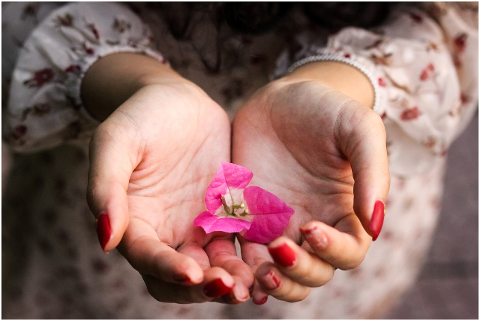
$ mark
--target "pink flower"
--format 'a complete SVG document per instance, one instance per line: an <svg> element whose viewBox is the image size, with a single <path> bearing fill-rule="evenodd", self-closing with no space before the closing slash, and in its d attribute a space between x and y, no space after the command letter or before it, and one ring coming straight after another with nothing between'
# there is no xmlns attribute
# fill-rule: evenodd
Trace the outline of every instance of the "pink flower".
<svg viewBox="0 0 480 321"><path fill-rule="evenodd" d="M289 221L290 217L294 214L294 210L273 194L257 186L247 186L253 177L253 173L245 167L229 163L221 163L216 175L207 189L205 200L207 210L199 215L194 221L194 226L203 228L206 233L218 231L230 233L238 233L250 241L261 243L267 243L282 235Z"/></svg>

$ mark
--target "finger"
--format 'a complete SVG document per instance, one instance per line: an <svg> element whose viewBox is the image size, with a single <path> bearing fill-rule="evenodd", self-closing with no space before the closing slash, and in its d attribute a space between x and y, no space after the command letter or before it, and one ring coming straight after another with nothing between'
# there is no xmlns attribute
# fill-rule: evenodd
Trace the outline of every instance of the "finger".
<svg viewBox="0 0 480 321"><path fill-rule="evenodd" d="M171 283L165 281L154 277L150 275L142 275L150 295L161 302L182 303L182 304L193 303L198 303L210 301L221 301L221 298L231 292L235 284L233 279L227 272L220 268L215 267L213 268L209 268L204 271L205 278L202 283L194 285L183 285Z"/></svg>
<svg viewBox="0 0 480 321"><path fill-rule="evenodd" d="M348 119L340 121L347 127L339 131L339 140L342 151L349 160L351 165L354 179L354 211L359 218L365 230L376 240L379 235L383 225L384 211L384 203L389 189L390 179L388 165L388 158L386 148L386 137L385 128L381 119L377 114L370 109L361 105L355 106L350 105L344 108L354 108L354 112L344 112L343 115L350 115Z"/></svg>
<svg viewBox="0 0 480 321"><path fill-rule="evenodd" d="M254 285L254 276L251 268L239 257L238 257L234 242L234 235L229 235L225 234L212 239L205 248L205 250L210 260L210 265L222 268L233 276L235 280L235 285L231 294L231 295L225 298L225 302L234 304L247 301L250 297L249 290Z"/></svg>
<svg viewBox="0 0 480 321"><path fill-rule="evenodd" d="M189 255L178 252L170 246L160 241L155 230L146 222L136 218L132 218L124 237L119 247L119 250L132 266L142 274L150 275L163 281L171 283L184 284L186 285L199 284L204 281L204 274L203 269L197 261ZM201 253L196 255L202 263ZM197 247L205 257L205 253L201 249ZM191 248L189 252L195 252Z"/></svg>
<svg viewBox="0 0 480 321"><path fill-rule="evenodd" d="M262 264L267 263L272 261L266 246L258 243L251 242L238 235L237 237L240 243L242 260L249 266L254 273L254 277L257 270ZM256 304L264 304L268 298L268 294L263 288L260 284L256 278L253 285L250 289L250 296L252 297L252 301Z"/></svg>
<svg viewBox="0 0 480 321"><path fill-rule="evenodd" d="M259 283L265 292L278 299L283 301L292 302L300 301L306 298L310 292L310 287L301 284L294 281L280 272L275 265L267 261L256 270L255 275Z"/></svg>
<svg viewBox="0 0 480 321"><path fill-rule="evenodd" d="M252 302L257 305L262 305L266 303L268 299L268 294L262 287L257 279L255 279L254 284L250 292L251 298L252 298Z"/></svg>
<svg viewBox="0 0 480 321"><path fill-rule="evenodd" d="M136 155L136 152L132 152L127 143L122 144L117 140L118 136L112 138L108 124L104 123L98 127L93 136L90 143L90 165L88 178L87 199L90 208L97 219L97 232L102 249L106 252L116 247L120 241L126 228L128 227L129 217L127 190L130 176L135 166L129 155Z"/></svg>
<svg viewBox="0 0 480 321"><path fill-rule="evenodd" d="M335 267L345 270L352 269L356 267L363 261L371 241L371 239L362 226L358 218L353 214L347 216L337 223L335 227L331 227L321 222L315 221L310 222L299 228L306 241L302 247L306 248L306 243L314 254L315 253L319 258Z"/></svg>
<svg viewBox="0 0 480 321"><path fill-rule="evenodd" d="M304 249L288 238L282 236L271 242L268 246L269 252L279 270L286 276L294 282L298 283L304 286L313 287L318 287L324 285L333 277L334 271L334 267L330 264L322 260L318 257L308 252Z"/></svg>

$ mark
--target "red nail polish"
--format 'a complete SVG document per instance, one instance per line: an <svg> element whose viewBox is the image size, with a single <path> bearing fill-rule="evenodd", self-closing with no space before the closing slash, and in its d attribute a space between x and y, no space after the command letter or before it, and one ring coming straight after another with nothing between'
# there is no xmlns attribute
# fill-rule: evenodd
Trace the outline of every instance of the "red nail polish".
<svg viewBox="0 0 480 321"><path fill-rule="evenodd" d="M295 261L296 257L295 256L295 252L285 243L275 248L268 248L268 250L270 254L276 263L284 267L289 267L293 265Z"/></svg>
<svg viewBox="0 0 480 321"><path fill-rule="evenodd" d="M270 270L268 274L265 277L262 283L262 285L266 288L270 290L274 290L280 287L280 281L275 273L271 270Z"/></svg>
<svg viewBox="0 0 480 321"><path fill-rule="evenodd" d="M372 239L374 241L377 239L382 229L385 215L385 207L384 203L380 200L376 200L370 224L370 228L374 235Z"/></svg>
<svg viewBox="0 0 480 321"><path fill-rule="evenodd" d="M268 296L265 296L265 297L258 301L254 299L252 299L253 303L257 305L262 305L266 303L268 298Z"/></svg>
<svg viewBox="0 0 480 321"><path fill-rule="evenodd" d="M313 227L306 229L304 229L300 228L300 229L310 244L311 245L315 246L321 249L326 249L328 245L328 240L324 232L317 227L318 226L313 226Z"/></svg>
<svg viewBox="0 0 480 321"><path fill-rule="evenodd" d="M112 231L108 215L107 215L103 213L98 216L97 221L97 233L100 244L103 250L105 251L105 248L109 240L111 239L112 235Z"/></svg>
<svg viewBox="0 0 480 321"><path fill-rule="evenodd" d="M205 295L209 297L220 297L231 291L233 287L229 287L224 284L222 280L223 279L218 278L206 284L203 290Z"/></svg>

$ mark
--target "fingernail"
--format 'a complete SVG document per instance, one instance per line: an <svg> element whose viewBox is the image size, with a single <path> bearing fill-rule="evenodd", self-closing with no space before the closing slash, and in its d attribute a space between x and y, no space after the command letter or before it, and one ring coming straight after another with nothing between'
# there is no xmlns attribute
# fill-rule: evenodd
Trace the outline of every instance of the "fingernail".
<svg viewBox="0 0 480 321"><path fill-rule="evenodd" d="M258 300L252 299L252 300L254 304L258 305L262 305L266 303L268 298L268 296L265 296L265 297L257 301Z"/></svg>
<svg viewBox="0 0 480 321"><path fill-rule="evenodd" d="M375 203L373 212L370 224L370 228L374 235L372 239L374 241L377 239L382 229L385 215L385 207L384 203L380 200L377 200Z"/></svg>
<svg viewBox="0 0 480 321"><path fill-rule="evenodd" d="M230 291L230 292L222 296L223 302L224 302L228 304L238 304L241 302L237 300L233 292L234 291Z"/></svg>
<svg viewBox="0 0 480 321"><path fill-rule="evenodd" d="M280 281L274 271L270 270L267 274L262 277L261 282L262 286L269 290L273 290L277 289L280 285Z"/></svg>
<svg viewBox="0 0 480 321"><path fill-rule="evenodd" d="M324 232L316 226L306 229L302 229L301 227L301 230L305 237L309 242L310 244L319 248L323 249L327 248L328 244L328 240Z"/></svg>
<svg viewBox="0 0 480 321"><path fill-rule="evenodd" d="M181 274L175 274L177 275L173 275L172 277L175 282L181 283L189 285L191 285L195 284L187 275Z"/></svg>
<svg viewBox="0 0 480 321"><path fill-rule="evenodd" d="M112 235L112 231L109 219L107 214L103 213L101 213L97 218L97 233L99 241L103 251L106 253L105 248L109 240L111 239Z"/></svg>
<svg viewBox="0 0 480 321"><path fill-rule="evenodd" d="M238 300L236 293L235 295L234 291L230 291L230 292L224 295L223 296L223 301L228 304L238 304L246 301L249 299L249 295L247 293L246 297L245 295L238 295L239 299Z"/></svg>
<svg viewBox="0 0 480 321"><path fill-rule="evenodd" d="M231 291L233 287L229 287L225 285L222 279L218 278L206 284L203 290L205 295L209 297L220 297L226 294Z"/></svg>
<svg viewBox="0 0 480 321"><path fill-rule="evenodd" d="M288 267L292 266L295 262L296 257L295 256L295 252L285 243L283 243L283 244L277 247L272 248L268 247L268 250L270 254L276 263L284 267Z"/></svg>

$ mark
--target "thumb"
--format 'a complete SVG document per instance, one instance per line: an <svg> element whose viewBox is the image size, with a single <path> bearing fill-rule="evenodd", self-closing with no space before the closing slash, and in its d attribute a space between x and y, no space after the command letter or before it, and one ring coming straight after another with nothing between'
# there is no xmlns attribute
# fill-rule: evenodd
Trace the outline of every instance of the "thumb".
<svg viewBox="0 0 480 321"><path fill-rule="evenodd" d="M380 117L370 109L362 106L355 106L357 117L350 118L348 127L351 129L344 132L349 136L345 137L341 141L345 142L343 151L349 160L352 169L354 181L354 211L359 218L366 232L376 240L381 231L385 214L385 200L387 196L390 184L390 178L388 166L388 157L386 147L386 136L384 124Z"/></svg>
<svg viewBox="0 0 480 321"><path fill-rule="evenodd" d="M97 232L100 244L104 252L106 253L117 246L121 240L129 222L129 212L127 191L130 177L135 167L133 162L130 156L138 154L132 148L131 144L126 144L121 138L118 128L111 128L107 120L98 127L92 137L90 144L90 153L89 155L90 165L88 177L87 200L90 208L97 220Z"/></svg>

